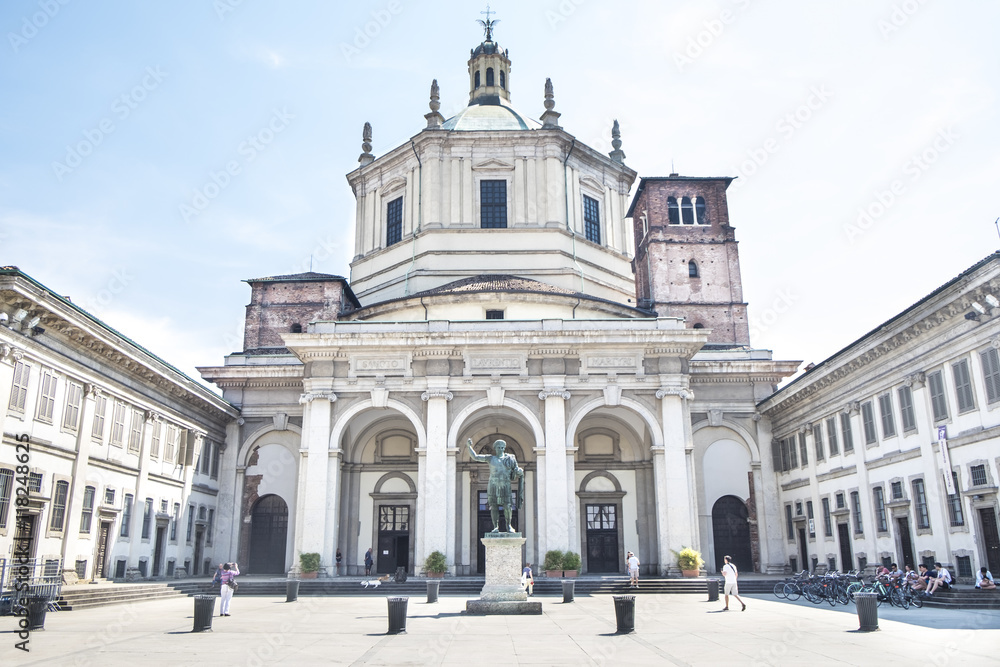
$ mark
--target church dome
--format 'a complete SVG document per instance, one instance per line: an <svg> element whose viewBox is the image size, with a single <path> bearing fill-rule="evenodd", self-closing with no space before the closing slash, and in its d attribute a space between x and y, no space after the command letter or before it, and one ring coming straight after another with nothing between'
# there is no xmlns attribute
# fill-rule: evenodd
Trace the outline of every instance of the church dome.
<svg viewBox="0 0 1000 667"><path fill-rule="evenodd" d="M470 105L454 116L443 123L442 129L460 131L526 130L540 129L541 124L533 119L525 117L511 107L502 103L499 99L493 100L479 98L476 102Z"/></svg>

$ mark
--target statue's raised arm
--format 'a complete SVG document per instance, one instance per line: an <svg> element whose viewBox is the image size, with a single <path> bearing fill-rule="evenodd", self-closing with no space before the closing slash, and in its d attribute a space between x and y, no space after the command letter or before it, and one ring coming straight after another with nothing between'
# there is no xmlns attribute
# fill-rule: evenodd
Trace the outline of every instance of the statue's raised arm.
<svg viewBox="0 0 1000 667"><path fill-rule="evenodd" d="M480 462L489 462L492 457L489 455L483 455L477 454L473 448L473 442L470 437L467 441L467 445L471 459Z"/></svg>

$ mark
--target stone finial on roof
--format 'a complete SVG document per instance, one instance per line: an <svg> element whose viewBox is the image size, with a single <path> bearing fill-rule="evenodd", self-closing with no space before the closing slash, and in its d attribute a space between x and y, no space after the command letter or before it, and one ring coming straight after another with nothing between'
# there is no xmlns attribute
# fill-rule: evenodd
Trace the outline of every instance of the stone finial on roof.
<svg viewBox="0 0 1000 667"><path fill-rule="evenodd" d="M440 91L437 80L433 79L430 92L430 99L429 106L432 111L424 116L427 121L427 125L426 129L440 129L441 125L444 121L444 117L439 113L440 105Z"/></svg>
<svg viewBox="0 0 1000 667"><path fill-rule="evenodd" d="M540 118L543 122L542 129L561 129L557 121L562 114L554 111L555 102L554 101L554 89L550 78L547 78L545 84L545 98L544 105L546 110Z"/></svg>
<svg viewBox="0 0 1000 667"><path fill-rule="evenodd" d="M375 157L371 152L372 148L372 127L370 123L366 122L363 128L363 142L362 144L363 152L359 158L359 163L363 166L370 164L374 161Z"/></svg>
<svg viewBox="0 0 1000 667"><path fill-rule="evenodd" d="M614 150L608 154L612 160L619 163L623 163L625 158L625 154L621 149L622 144L620 128L618 120L615 119L613 124L612 133L612 145Z"/></svg>

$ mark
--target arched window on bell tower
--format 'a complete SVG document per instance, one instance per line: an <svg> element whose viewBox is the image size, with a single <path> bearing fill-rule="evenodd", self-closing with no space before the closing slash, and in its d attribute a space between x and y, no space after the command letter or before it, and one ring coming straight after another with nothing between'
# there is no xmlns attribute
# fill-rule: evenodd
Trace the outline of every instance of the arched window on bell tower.
<svg viewBox="0 0 1000 667"><path fill-rule="evenodd" d="M487 68L486 73L486 87L495 86L494 68Z"/></svg>
<svg viewBox="0 0 1000 667"><path fill-rule="evenodd" d="M474 87L477 89L480 87L481 83L481 75L479 71L475 71L475 83Z"/></svg>
<svg viewBox="0 0 1000 667"><path fill-rule="evenodd" d="M699 272L698 267L696 262L693 259L688 262L689 277L694 278L699 278Z"/></svg>
<svg viewBox="0 0 1000 667"><path fill-rule="evenodd" d="M668 214L668 218L669 224L680 224L680 216L678 202L676 197L670 196L667 198Z"/></svg>
<svg viewBox="0 0 1000 667"><path fill-rule="evenodd" d="M681 201L681 210L682 224L689 225L695 224L694 208L691 199L688 197L683 197Z"/></svg>
<svg viewBox="0 0 1000 667"><path fill-rule="evenodd" d="M500 72L500 86L502 89L506 89L506 77L505 73L502 69Z"/></svg>
<svg viewBox="0 0 1000 667"><path fill-rule="evenodd" d="M706 225L710 223L707 218L705 198L699 196L695 198L695 207L696 223L700 225Z"/></svg>

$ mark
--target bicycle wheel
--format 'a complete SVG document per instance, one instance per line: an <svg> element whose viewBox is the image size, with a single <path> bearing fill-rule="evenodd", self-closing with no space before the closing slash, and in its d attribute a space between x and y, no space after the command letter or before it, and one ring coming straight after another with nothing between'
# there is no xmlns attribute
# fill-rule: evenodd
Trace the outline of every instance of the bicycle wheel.
<svg viewBox="0 0 1000 667"><path fill-rule="evenodd" d="M780 599L785 598L784 589L787 584L786 582L779 582L774 585L773 591L774 595Z"/></svg>
<svg viewBox="0 0 1000 667"><path fill-rule="evenodd" d="M918 592L910 591L908 595L909 599L911 605L917 608L922 608L923 604L923 599Z"/></svg>
<svg viewBox="0 0 1000 667"><path fill-rule="evenodd" d="M805 598L810 602L814 604L819 604L822 600L816 589L814 585L809 585L804 587L802 593Z"/></svg>
<svg viewBox="0 0 1000 667"><path fill-rule="evenodd" d="M910 605L910 599L901 588L894 588L893 594L896 599L896 604L903 609L908 609Z"/></svg>
<svg viewBox="0 0 1000 667"><path fill-rule="evenodd" d="M798 600L802 593L801 589L797 584L791 583L786 583L783 590L784 597L790 601L794 601Z"/></svg>
<svg viewBox="0 0 1000 667"><path fill-rule="evenodd" d="M864 587L861 582L854 582L847 586L846 591L848 599L852 602L856 602L855 597L856 593L862 592Z"/></svg>

